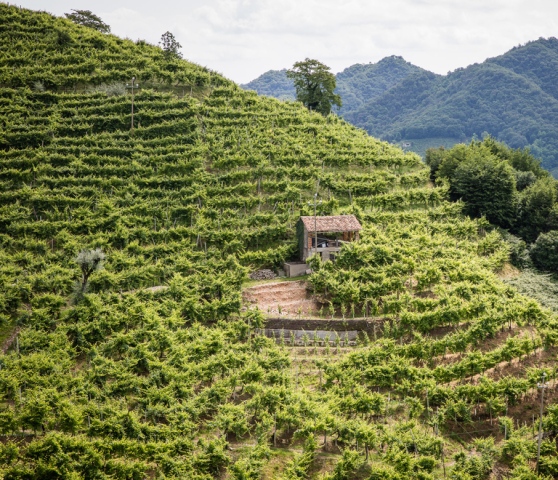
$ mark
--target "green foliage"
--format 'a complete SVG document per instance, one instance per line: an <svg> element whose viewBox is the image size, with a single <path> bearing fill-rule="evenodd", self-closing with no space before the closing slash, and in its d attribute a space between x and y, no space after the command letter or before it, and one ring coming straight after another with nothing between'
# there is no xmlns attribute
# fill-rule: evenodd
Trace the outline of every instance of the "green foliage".
<svg viewBox="0 0 558 480"><path fill-rule="evenodd" d="M558 226L556 222L555 211L558 207L557 203L558 197L558 183L553 179L547 177L539 179L523 190L520 197L518 227L517 229L520 235L528 241L533 242L540 234Z"/></svg>
<svg viewBox="0 0 558 480"><path fill-rule="evenodd" d="M412 144L410 149L423 155L429 147L437 147L449 137L454 143L481 136L486 132L522 152L512 160L512 167L521 172L529 171L517 165L522 163L521 155L533 156L543 160L543 166L552 172L558 167L558 148L555 112L558 95L554 74L558 64L558 42L555 38L540 39L511 50L505 54L442 76L425 71L406 62L401 57L388 57L375 64L356 64L337 74L337 92L344 101L340 113L346 120L376 136L392 141L405 140ZM293 87L282 70L267 72L243 87L281 99L294 98ZM530 175L525 173L518 180L518 191L528 184Z"/></svg>
<svg viewBox="0 0 558 480"><path fill-rule="evenodd" d="M329 480L349 480L350 478L354 478L354 475L359 468L364 464L364 458L356 451L347 449L342 452L342 457L336 464L332 473L326 477Z"/></svg>
<svg viewBox="0 0 558 480"><path fill-rule="evenodd" d="M549 176L547 171L541 166L540 160L536 159L527 148L510 148L505 143L497 141L491 136L484 135L482 145L488 148L491 153L500 159L505 160L513 167L516 172L528 173L532 173L536 179L545 178ZM531 176L527 178L532 178Z"/></svg>
<svg viewBox="0 0 558 480"><path fill-rule="evenodd" d="M537 178L533 172L529 171L515 171L516 181L516 187L519 192L524 190L531 185L536 182Z"/></svg>
<svg viewBox="0 0 558 480"><path fill-rule="evenodd" d="M355 64L335 75L337 88L335 92L342 98L343 104L339 111L341 116L359 108L368 102L382 95L406 77L414 73L420 72L421 69L407 62L402 57L392 56L385 58L374 64ZM259 77L240 87L249 90L255 90L258 94L270 96L283 100L295 100L296 94L293 81L286 76L287 70L270 70Z"/></svg>
<svg viewBox="0 0 558 480"><path fill-rule="evenodd" d="M314 460L317 448L317 443L313 435L311 435L304 441L303 452L287 465L283 476L284 480L291 480L304 479L308 477L308 471Z"/></svg>
<svg viewBox="0 0 558 480"><path fill-rule="evenodd" d="M526 242L520 238L511 234L510 234L505 231L501 231L502 235L509 247L510 253L510 262L516 267L522 269L529 267L531 264L529 253Z"/></svg>
<svg viewBox="0 0 558 480"><path fill-rule="evenodd" d="M547 233L541 233L532 247L530 253L534 264L542 270L556 273L558 270L558 230L553 230Z"/></svg>
<svg viewBox="0 0 558 480"><path fill-rule="evenodd" d="M142 88L153 88L183 93L187 90L199 96L207 87L219 85L231 85L231 82L205 68L186 62L171 62L161 54L161 49L145 42L136 43L99 32L101 31L45 14L38 14L29 10L11 7L3 3L0 7L0 16L13 27L0 33L0 42L7 47L0 52L0 84L4 87L20 88L26 86L30 87L40 82L47 92L82 92L92 86L117 83L124 83L134 76L141 82ZM56 103L52 97L42 97L46 104Z"/></svg>
<svg viewBox="0 0 558 480"><path fill-rule="evenodd" d="M516 209L515 202L515 178L512 169L507 162L498 161L496 158L484 155L480 152L476 152L458 164L450 180L452 187L451 192L454 197L462 199L466 203L464 212L474 217L485 216L490 222L507 228L513 224Z"/></svg>
<svg viewBox="0 0 558 480"><path fill-rule="evenodd" d="M469 455L464 452L459 452L454 456L455 464L452 470L452 478L469 479L477 479L479 480L489 478L497 452L497 450L494 446L494 438L489 438L485 440L476 440L475 445L477 455Z"/></svg>
<svg viewBox="0 0 558 480"><path fill-rule="evenodd" d="M343 116L349 112L356 111L363 107L369 102L383 95L406 78L424 70L415 66L398 56L389 56L374 64L356 64L344 69L336 75L337 85L336 93L340 95L343 101L343 105L340 110L340 115Z"/></svg>
<svg viewBox="0 0 558 480"><path fill-rule="evenodd" d="M341 97L334 93L336 85L335 77L327 66L317 60L306 58L304 61L296 62L293 66L286 74L288 78L292 79L295 87L297 100L303 103L309 110L318 112L325 116L331 112L332 104L341 107Z"/></svg>
<svg viewBox="0 0 558 480"><path fill-rule="evenodd" d="M473 217L484 215L490 222L505 228L509 228L527 242L533 242L541 232L546 232L558 225L558 183L541 168L539 162L525 150L514 150L488 136L482 142L474 141L468 146L460 144L450 149L431 149L427 152L426 163L430 166L431 178L447 180L450 186L450 194L454 200L462 199L465 203L464 211ZM518 180L522 185L517 185Z"/></svg>
<svg viewBox="0 0 558 480"><path fill-rule="evenodd" d="M558 283L554 277L550 274L544 274L533 269L524 269L516 279L507 280L507 282L524 295L534 298L546 308L550 309L558 314Z"/></svg>
<svg viewBox="0 0 558 480"><path fill-rule="evenodd" d="M442 163L446 157L445 147L440 147L438 148L430 148L426 150L425 158L425 162L430 168L430 176L432 180L436 179L438 175L438 171Z"/></svg>

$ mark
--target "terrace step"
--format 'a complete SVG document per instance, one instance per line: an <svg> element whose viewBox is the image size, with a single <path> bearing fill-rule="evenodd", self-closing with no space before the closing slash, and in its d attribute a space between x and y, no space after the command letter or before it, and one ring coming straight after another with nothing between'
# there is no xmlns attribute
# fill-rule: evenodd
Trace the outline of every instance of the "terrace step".
<svg viewBox="0 0 558 480"><path fill-rule="evenodd" d="M259 309L270 314L296 314L300 312L309 313L316 312L319 308L319 304L308 290L306 281L296 281L292 282L277 282L261 284L246 288L243 292L243 300L247 304L257 305Z"/></svg>

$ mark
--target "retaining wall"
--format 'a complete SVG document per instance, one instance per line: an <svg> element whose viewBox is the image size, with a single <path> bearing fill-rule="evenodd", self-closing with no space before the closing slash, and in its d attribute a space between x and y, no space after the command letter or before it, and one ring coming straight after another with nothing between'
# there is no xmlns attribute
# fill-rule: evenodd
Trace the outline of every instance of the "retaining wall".
<svg viewBox="0 0 558 480"><path fill-rule="evenodd" d="M278 330L304 330L308 332L314 332L315 330L336 331L340 332L351 331L366 331L368 334L373 333L375 325L376 333L380 333L384 323L389 319L383 318L369 318L341 319L335 318L331 319L309 318L304 319L282 318L267 318L265 324L265 329Z"/></svg>

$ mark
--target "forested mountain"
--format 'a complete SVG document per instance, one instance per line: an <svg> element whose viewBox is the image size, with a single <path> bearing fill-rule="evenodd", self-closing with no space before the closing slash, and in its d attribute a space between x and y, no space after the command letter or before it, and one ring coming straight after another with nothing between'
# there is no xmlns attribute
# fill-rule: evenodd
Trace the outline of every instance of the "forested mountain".
<svg viewBox="0 0 558 480"><path fill-rule="evenodd" d="M254 90L259 94L277 98L281 100L295 100L296 94L293 81L286 76L286 69L280 70L270 70L266 72L259 77L246 84L240 86L246 90Z"/></svg>
<svg viewBox="0 0 558 480"><path fill-rule="evenodd" d="M339 111L341 117L347 113L357 109L370 100L377 98L411 74L423 72L423 70L407 62L401 57L392 56L384 58L375 64L354 64L336 75L337 87L334 92L342 96L343 105ZM283 100L294 100L296 96L292 81L286 77L286 69L282 70L270 70L251 82L240 86L246 90L253 90L260 94L274 97Z"/></svg>
<svg viewBox="0 0 558 480"><path fill-rule="evenodd" d="M243 90L223 77L145 43L119 39L50 15L0 4L0 321L2 340L0 359L0 476L6 479L142 479L146 478L233 479L363 478L388 480L483 479L493 474L517 479L550 478L558 473L555 433L558 429L556 346L558 326L557 315L498 279L497 273L507 266L509 246L485 219L462 216L462 204L448 202L448 186L432 184L420 157L373 138L338 117L310 113L298 103L280 101ZM313 260L308 286L324 305L319 315L349 326L358 315L366 318L357 344L336 333L305 332L301 341L283 336L276 340L262 334L267 314L243 302L241 293L249 272L262 267L275 268L297 257L296 222L301 214L311 215L317 193L319 215L354 213L363 225L361 240L344 246L335 263ZM546 385L544 418L538 419L537 383ZM539 420L544 437L538 471L535 466ZM125 89L133 74L140 90Z"/></svg>
<svg viewBox="0 0 558 480"><path fill-rule="evenodd" d="M343 117L350 112L357 110L363 105L372 100L380 97L390 89L398 84L410 75L422 73L426 71L407 62L402 57L393 56L385 58L374 64L356 64L349 67L336 75L337 83L337 88L336 93L342 96L343 105L339 113Z"/></svg>
<svg viewBox="0 0 558 480"><path fill-rule="evenodd" d="M513 49L501 56L440 76L413 67L405 70L403 75L394 77L386 90L382 74L363 80L356 76L349 89L343 87L344 73L358 66L351 67L338 75L338 90L345 105L339 114L355 125L364 128L372 135L394 142L406 141L411 144L410 148L423 153L428 146L436 147L443 143L467 142L474 136L480 137L487 133L514 148L528 147L534 155L541 159L544 167L556 174L558 169L558 40L554 38L541 39ZM380 95L367 96L375 87ZM377 66L389 59L383 59Z"/></svg>
<svg viewBox="0 0 558 480"><path fill-rule="evenodd" d="M527 77L539 86L544 91L558 100L558 85L556 73L558 69L558 40L555 38L541 39L531 42L523 46L515 47L504 55L489 59L485 63L499 65L513 71L518 74Z"/></svg>

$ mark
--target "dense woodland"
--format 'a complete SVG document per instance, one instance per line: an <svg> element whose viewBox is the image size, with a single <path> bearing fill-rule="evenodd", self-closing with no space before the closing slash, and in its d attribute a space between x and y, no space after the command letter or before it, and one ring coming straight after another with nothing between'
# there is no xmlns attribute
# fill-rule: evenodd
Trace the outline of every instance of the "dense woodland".
<svg viewBox="0 0 558 480"><path fill-rule="evenodd" d="M512 149L488 136L482 141L474 141L468 145L460 144L448 149L441 148L427 150L426 163L430 166L432 179L449 186L450 199L465 201L464 212L473 217L486 217L492 224L508 230L522 239L522 245L516 242L515 248L525 248L525 245L535 243L535 254L533 259L541 269L558 272L558 264L548 259L537 259L537 251L539 239L547 238L547 234L558 229L558 183L526 149ZM516 261L522 266L520 259L525 255L518 249L515 253ZM548 249L550 253L558 248L558 244Z"/></svg>
<svg viewBox="0 0 558 480"><path fill-rule="evenodd" d="M50 15L0 4L0 318L4 347L0 359L0 470L4 479L93 478L295 479L310 478L426 479L551 478L558 476L556 358L558 334L557 314L498 278L509 267L510 245L484 215L473 219L461 211L467 204L452 201L452 182L431 182L431 172L417 156L373 138L338 117L310 113L297 103L280 101L247 92L213 72L180 59L142 41L123 40ZM354 345L337 335L323 342L309 331L301 345L286 337L276 341L261 334L265 312L242 305L241 291L250 270L275 267L296 256L295 221L313 210L309 203L316 191L320 199L319 214L355 213L364 226L360 241L344 247L335 263L313 260L309 285L324 302L323 316L366 317L372 329ZM533 181L524 191L545 179L539 170L512 167ZM130 92L124 84L138 77L132 125ZM540 384L545 386L544 416L539 419ZM544 432L537 466L537 430ZM516 190L522 174L513 172Z"/></svg>
<svg viewBox="0 0 558 480"><path fill-rule="evenodd" d="M486 133L514 148L528 148L556 177L558 170L558 121L558 40L554 38L541 39L517 47L498 57L451 72L444 76L434 74L409 64L399 57L387 57L376 64L352 66L337 74L338 90L345 104L339 113L344 118L372 135L389 141L410 143L413 150L423 152L422 144L437 147L451 139L452 143L467 142ZM268 76L279 77L281 72L269 72L245 86L267 95L278 97ZM287 86L281 82L281 93Z"/></svg>

